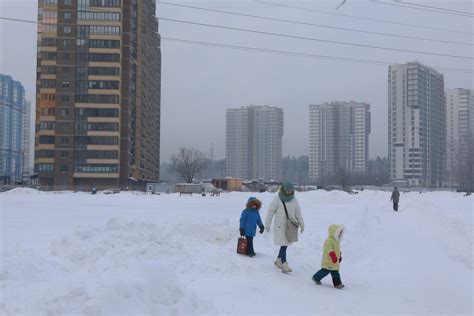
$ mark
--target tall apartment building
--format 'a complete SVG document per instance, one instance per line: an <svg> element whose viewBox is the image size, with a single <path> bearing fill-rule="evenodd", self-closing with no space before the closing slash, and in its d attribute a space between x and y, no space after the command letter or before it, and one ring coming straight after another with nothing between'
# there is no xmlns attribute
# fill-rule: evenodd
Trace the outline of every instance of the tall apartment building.
<svg viewBox="0 0 474 316"><path fill-rule="evenodd" d="M252 105L247 107L242 107L238 109L228 109L226 113L226 175L232 177L241 178L245 180L254 180L262 179L266 181L276 181L281 180L282 172L281 168L282 150L282 140L284 123L283 109L269 106L256 106Z"/></svg>
<svg viewBox="0 0 474 316"><path fill-rule="evenodd" d="M160 39L155 11L155 0L40 0L39 5L38 22L37 91L35 153L35 170L39 175L40 187L59 189L65 188L88 189L93 186L100 187L124 187L142 181L156 181L159 177L160 99L160 78L161 66Z"/></svg>
<svg viewBox="0 0 474 316"><path fill-rule="evenodd" d="M32 176L33 171L31 167L32 166L32 162L30 157L34 147L34 141L31 140L32 134L32 124L31 120L32 118L32 110L30 101L26 101L25 104L24 113L22 123L22 175L23 183L28 184L31 174Z"/></svg>
<svg viewBox="0 0 474 316"><path fill-rule="evenodd" d="M388 138L389 150L388 155L391 181L407 181L409 185L417 185L434 187L442 185L446 164L446 103L444 93L444 76L435 70L416 62L412 62L405 64L397 64L389 66L388 77Z"/></svg>
<svg viewBox="0 0 474 316"><path fill-rule="evenodd" d="M29 129L28 121L30 117L28 104L25 100L25 90L23 86L20 82L13 80L11 76L0 74L0 176L2 179L0 183L15 183L24 181L23 177L26 152L30 144L27 138Z"/></svg>
<svg viewBox="0 0 474 316"><path fill-rule="evenodd" d="M319 105L309 105L309 172L310 180L319 183L330 183L338 180L342 173L347 174L361 174L366 172L369 155L369 136L371 128L370 109L370 105L365 103L347 102L334 101L336 102L326 103Z"/></svg>
<svg viewBox="0 0 474 316"><path fill-rule="evenodd" d="M468 171L469 167L464 165L468 163L472 164L473 159L469 156L473 154L474 146L474 90L458 88L456 89L448 89L446 93L447 105L447 118L446 122L447 140L447 153L448 179L449 185L459 185L464 172ZM469 175L474 178L474 174ZM473 168L471 167L471 173Z"/></svg>

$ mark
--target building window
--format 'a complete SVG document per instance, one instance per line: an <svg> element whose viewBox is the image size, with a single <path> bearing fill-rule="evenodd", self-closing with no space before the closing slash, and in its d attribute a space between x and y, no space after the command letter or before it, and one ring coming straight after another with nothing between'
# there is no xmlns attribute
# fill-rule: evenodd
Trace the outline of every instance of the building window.
<svg viewBox="0 0 474 316"><path fill-rule="evenodd" d="M64 102L68 102L70 99L69 95L62 95L61 97L61 101Z"/></svg>
<svg viewBox="0 0 474 316"><path fill-rule="evenodd" d="M90 131L118 131L118 123L110 123L103 122L99 123L80 123L76 124L76 128L77 130L85 132Z"/></svg>
<svg viewBox="0 0 474 316"><path fill-rule="evenodd" d="M80 88L85 89L119 89L119 81L105 81L95 80L91 80L89 81L81 81L80 84Z"/></svg>
<svg viewBox="0 0 474 316"><path fill-rule="evenodd" d="M118 137L116 136L78 136L74 138L76 139L75 140L78 145L117 145L118 143Z"/></svg>
<svg viewBox="0 0 474 316"><path fill-rule="evenodd" d="M45 47L56 47L57 43L57 39L55 38L43 38L41 42L42 42L41 45Z"/></svg>
<svg viewBox="0 0 474 316"><path fill-rule="evenodd" d="M99 7L120 7L121 3L121 1L119 0L90 0L89 6Z"/></svg>
<svg viewBox="0 0 474 316"><path fill-rule="evenodd" d="M93 103L114 104L118 104L119 102L119 96L117 95L108 95L90 94L92 95L86 94L76 94L75 97L75 102L80 103Z"/></svg>
<svg viewBox="0 0 474 316"><path fill-rule="evenodd" d="M116 165L111 165L103 164L105 165L99 164L101 165L77 165L73 168L75 168L75 172L82 173L117 173L118 171L118 166Z"/></svg>
<svg viewBox="0 0 474 316"><path fill-rule="evenodd" d="M69 142L69 141L68 137L60 137L60 143L63 144L68 144Z"/></svg>
<svg viewBox="0 0 474 316"><path fill-rule="evenodd" d="M39 158L54 158L54 150L40 150L36 152L36 157Z"/></svg>
<svg viewBox="0 0 474 316"><path fill-rule="evenodd" d="M53 172L54 168L54 165L52 164L37 164L35 169L36 172L49 173Z"/></svg>
<svg viewBox="0 0 474 316"><path fill-rule="evenodd" d="M63 81L62 83L62 87L65 88L69 88L70 86L70 82L68 81Z"/></svg>
<svg viewBox="0 0 474 316"><path fill-rule="evenodd" d="M89 75L108 76L118 76L120 71L120 68L116 67L89 67L88 69L88 73Z"/></svg>
<svg viewBox="0 0 474 316"><path fill-rule="evenodd" d="M40 33L56 34L57 32L57 26L55 23L54 25L48 24L40 24Z"/></svg>
<svg viewBox="0 0 474 316"><path fill-rule="evenodd" d="M56 88L56 80L44 79L45 80L41 80L41 88Z"/></svg>
<svg viewBox="0 0 474 316"><path fill-rule="evenodd" d="M55 114L55 108L47 107L41 109L41 115L48 116L54 116Z"/></svg>
<svg viewBox="0 0 474 316"><path fill-rule="evenodd" d="M45 121L40 121L39 126L38 125L39 130L55 130L55 122Z"/></svg>
<svg viewBox="0 0 474 316"><path fill-rule="evenodd" d="M119 35L120 33L120 27L116 26L112 26L90 25L80 25L78 26L79 30L79 37L82 38L87 38L89 34L100 35ZM85 41L82 41L77 43L80 44L84 45Z"/></svg>
<svg viewBox="0 0 474 316"><path fill-rule="evenodd" d="M56 74L56 66L41 66L41 72L44 74Z"/></svg>
<svg viewBox="0 0 474 316"><path fill-rule="evenodd" d="M104 62L120 62L120 54L99 53L81 53L83 54L78 54L78 59L81 61L85 61Z"/></svg>
<svg viewBox="0 0 474 316"><path fill-rule="evenodd" d="M41 59L46 60L56 60L57 58L57 53L55 52L42 52L41 55Z"/></svg>
<svg viewBox="0 0 474 316"><path fill-rule="evenodd" d="M61 115L64 116L69 116L69 109L62 109L61 111Z"/></svg>
<svg viewBox="0 0 474 316"><path fill-rule="evenodd" d="M68 34L72 32L72 30L71 26L63 26L63 33Z"/></svg>
<svg viewBox="0 0 474 316"><path fill-rule="evenodd" d="M120 21L120 13L112 12L95 12L83 11L79 11L78 14L77 19L79 20L100 21Z"/></svg>
<svg viewBox="0 0 474 316"><path fill-rule="evenodd" d="M67 158L68 158L68 152L64 151L61 151L60 154L60 158L64 159Z"/></svg>
<svg viewBox="0 0 474 316"><path fill-rule="evenodd" d="M86 109L79 108L81 109L76 109L76 116L79 118L85 119L89 117L118 117L119 111L118 113L118 109L96 109L84 108Z"/></svg>
<svg viewBox="0 0 474 316"><path fill-rule="evenodd" d="M64 19L66 20L70 20L71 18L71 12L64 12Z"/></svg>
<svg viewBox="0 0 474 316"><path fill-rule="evenodd" d="M54 144L55 142L55 136L44 135L40 135L42 136L39 136L39 143L42 144Z"/></svg>
<svg viewBox="0 0 474 316"><path fill-rule="evenodd" d="M120 48L120 41L118 40L98 40L93 39L89 40L89 47L92 48Z"/></svg>
<svg viewBox="0 0 474 316"><path fill-rule="evenodd" d="M66 165L61 165L60 167L60 171L63 172L67 172L68 170L68 166Z"/></svg>

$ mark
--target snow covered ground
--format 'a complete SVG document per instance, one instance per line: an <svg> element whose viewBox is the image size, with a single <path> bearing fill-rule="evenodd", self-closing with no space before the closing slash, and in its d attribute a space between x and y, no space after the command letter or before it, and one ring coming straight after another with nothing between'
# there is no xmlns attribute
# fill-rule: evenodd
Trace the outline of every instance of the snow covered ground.
<svg viewBox="0 0 474 316"><path fill-rule="evenodd" d="M307 227L299 242L288 248L288 261L294 272L286 276L272 264L278 248L274 246L272 234L257 235L255 239L256 258L236 255L239 216L249 193L230 193L215 197L166 195L156 196L128 193L110 195L77 193L44 193L31 190L21 189L0 194L1 226L0 315L125 315L310 314L460 314L473 315L473 198L449 192L401 194L400 213L392 212L388 192L366 191L351 196L341 191L297 193ZM323 286L317 286L309 279L320 266L322 246L327 234L327 226L334 223L346 225L346 233L341 245L343 256L341 275L346 287L343 291L332 288L330 276L323 280ZM274 194L264 193L255 195L263 201L262 218Z"/></svg>

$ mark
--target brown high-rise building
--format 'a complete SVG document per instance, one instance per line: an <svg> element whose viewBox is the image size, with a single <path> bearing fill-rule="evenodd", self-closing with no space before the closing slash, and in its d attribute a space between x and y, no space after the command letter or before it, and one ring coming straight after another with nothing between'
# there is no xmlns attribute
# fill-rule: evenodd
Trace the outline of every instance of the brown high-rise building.
<svg viewBox="0 0 474 316"><path fill-rule="evenodd" d="M40 0L38 20L37 91L35 151L35 170L38 174L41 187L47 189L79 189L124 187L148 181L157 181L159 177L161 56L158 22L155 16L156 0Z"/></svg>

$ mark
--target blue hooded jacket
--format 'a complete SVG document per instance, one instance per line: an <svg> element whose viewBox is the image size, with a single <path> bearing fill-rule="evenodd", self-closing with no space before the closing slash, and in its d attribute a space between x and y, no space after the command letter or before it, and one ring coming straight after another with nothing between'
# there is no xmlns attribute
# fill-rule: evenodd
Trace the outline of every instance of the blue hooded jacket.
<svg viewBox="0 0 474 316"><path fill-rule="evenodd" d="M259 213L258 210L261 206L261 202L255 198L251 197L247 203L247 208L243 210L240 219L240 228L245 228L245 236L255 237L256 233L256 228L258 224L259 227L264 226ZM257 203L257 209L249 207L252 202Z"/></svg>

